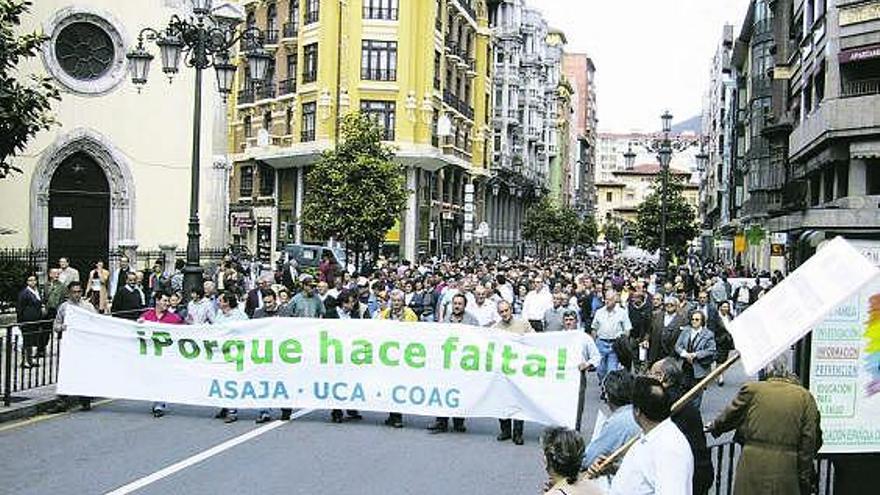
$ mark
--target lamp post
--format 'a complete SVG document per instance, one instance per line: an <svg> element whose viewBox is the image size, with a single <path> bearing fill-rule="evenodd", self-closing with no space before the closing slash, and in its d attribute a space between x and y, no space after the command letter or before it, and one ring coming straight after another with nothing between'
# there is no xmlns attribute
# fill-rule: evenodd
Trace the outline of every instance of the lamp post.
<svg viewBox="0 0 880 495"><path fill-rule="evenodd" d="M671 131L671 123L673 117L669 111L665 111L661 117L662 121L663 139L658 154L661 170L661 230L659 255L657 273L658 282L663 283L666 279L668 268L667 233L667 195L668 173L672 152L669 134Z"/></svg>
<svg viewBox="0 0 880 495"><path fill-rule="evenodd" d="M230 61L230 48L240 40L245 40L247 47L247 59L251 76L259 81L265 78L272 56L261 47L262 34L255 28L249 28L238 34L236 28L237 20L215 18L212 14L212 0L192 0L192 16L185 19L173 14L167 26L159 30L148 27L140 31L136 47L126 55L130 63L132 83L139 89L147 82L150 64L154 56L145 49L145 42L151 41L159 48L164 72L171 80L178 71L181 58L185 59L185 64L195 70L191 172L190 209L187 237L186 264L184 271L184 294L188 296L193 288L201 287L203 271L200 265L199 252L200 231L198 206L199 188L202 89L202 72L211 66L215 67L218 90L224 99L232 90L236 68Z"/></svg>

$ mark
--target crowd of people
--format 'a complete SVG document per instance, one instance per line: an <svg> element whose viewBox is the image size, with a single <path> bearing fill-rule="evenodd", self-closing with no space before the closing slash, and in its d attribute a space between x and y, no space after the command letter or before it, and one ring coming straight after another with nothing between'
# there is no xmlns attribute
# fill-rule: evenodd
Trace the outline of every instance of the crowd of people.
<svg viewBox="0 0 880 495"><path fill-rule="evenodd" d="M180 263L169 273L157 262L150 273L135 271L124 256L112 274L97 264L84 283L64 258L50 271L45 291L38 290L36 277L29 277L19 299L19 322L53 318L55 331L63 332L66 308L70 305L137 321L199 325L272 317L399 320L405 322L457 323L518 333L578 331L588 335L578 368L584 373L595 371L611 415L595 439L586 443L579 433L555 428L544 435L544 450L551 479L548 494L592 493L583 477L615 472L611 494L669 493L707 494L714 480L705 431L717 434L738 428L738 439L752 442L747 472L760 472L762 468L754 458L775 449L794 450L795 457L775 456L773 463L795 469L798 487L807 481L806 465L817 449L818 414L801 393L785 412L766 401L767 390L760 387L744 388L729 409L704 430L699 392L675 410L671 406L716 366L726 361L734 346L728 328L734 319L782 279L781 273L765 274L752 285L730 286L731 271L720 265L690 263L673 269L667 278L660 278L651 263L623 258L559 256L545 259L457 260L381 261L365 272L323 269L312 273L300 272L293 262L272 273L250 274L237 270L232 260L225 260L213 278L184 295ZM779 427L812 429L812 444L786 443L771 448L761 444L778 440L749 419L755 402L777 415L807 415L816 421ZM523 421L500 417L497 440L523 445ZM438 418L427 427L431 433L466 432L465 418ZM608 468L605 458L633 437L641 437L622 460ZM328 418L335 423L362 418L357 410L333 410ZM777 367L769 379L799 388L788 373ZM384 424L394 428L405 427L402 413L390 412ZM238 421L238 410L222 409L214 416L228 423ZM152 412L158 418L167 412L165 403L153 403ZM271 412L263 409L257 413L257 424L272 420ZM32 339L24 343L40 355L42 341ZM757 493L738 488L762 478L738 481L737 493ZM35 365L28 350L22 366ZM290 419L291 409L282 409L281 420Z"/></svg>

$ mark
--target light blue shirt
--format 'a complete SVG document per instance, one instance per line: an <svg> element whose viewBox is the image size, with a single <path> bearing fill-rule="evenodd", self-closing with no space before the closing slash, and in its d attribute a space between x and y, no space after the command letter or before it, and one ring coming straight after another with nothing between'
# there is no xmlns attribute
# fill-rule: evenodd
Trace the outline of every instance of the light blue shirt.
<svg viewBox="0 0 880 495"><path fill-rule="evenodd" d="M631 405L626 405L615 410L602 427L599 434L586 448L582 462L582 469L586 469L594 463L599 456L608 455L616 450L632 438L642 433L633 416L633 409Z"/></svg>

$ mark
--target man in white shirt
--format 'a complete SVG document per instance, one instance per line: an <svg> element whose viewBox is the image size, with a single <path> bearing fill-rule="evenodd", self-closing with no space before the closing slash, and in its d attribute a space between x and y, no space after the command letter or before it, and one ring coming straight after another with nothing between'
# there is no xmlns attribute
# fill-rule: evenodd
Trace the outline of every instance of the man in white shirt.
<svg viewBox="0 0 880 495"><path fill-rule="evenodd" d="M536 332L543 332L543 319L545 312L553 306L553 298L548 288L544 285L542 276L537 276L532 283L532 289L527 294L523 303L522 312L523 318L527 320Z"/></svg>
<svg viewBox="0 0 880 495"><path fill-rule="evenodd" d="M596 311L593 320L591 327L597 346L602 357L597 370L598 377L601 384L607 372L618 369L619 365L618 357L614 351L613 346L615 340L622 335L628 335L632 328L627 309L618 304L617 293L612 290L605 292L605 305Z"/></svg>
<svg viewBox="0 0 880 495"><path fill-rule="evenodd" d="M80 275L78 270L70 266L69 261L66 257L61 257L59 260L59 265L60 271L58 280L65 286L68 286L70 282L76 281L80 281Z"/></svg>
<svg viewBox="0 0 880 495"><path fill-rule="evenodd" d="M633 414L643 433L638 441L629 449L612 483L610 495L692 495L693 457L690 446L686 438L670 418L671 401L666 391L657 379L649 377L636 377L633 388Z"/></svg>
<svg viewBox="0 0 880 495"><path fill-rule="evenodd" d="M486 295L487 289L482 286L477 286L474 291L474 305L468 304L469 308L468 312L475 317L480 326L485 327L490 327L500 320L497 310L496 303L487 299Z"/></svg>

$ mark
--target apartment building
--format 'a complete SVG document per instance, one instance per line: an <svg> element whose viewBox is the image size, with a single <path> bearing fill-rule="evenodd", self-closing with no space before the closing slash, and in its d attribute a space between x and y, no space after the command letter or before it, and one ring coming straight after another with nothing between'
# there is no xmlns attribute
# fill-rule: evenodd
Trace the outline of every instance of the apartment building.
<svg viewBox="0 0 880 495"><path fill-rule="evenodd" d="M308 167L338 139L338 118L354 111L366 112L385 128L386 140L397 149L397 157L406 167L406 186L412 192L398 227L389 232L385 245L399 248L399 255L410 260L426 255L458 256L473 248L473 226L481 221L483 206L480 200L466 212L466 194L484 198L491 150L490 106L491 102L491 52L488 10L486 0L442 0L411 2L392 0L339 1L335 0L245 0L246 27L260 30L259 40L243 42L240 52L261 48L272 54L274 62L265 80L252 80L242 57L230 133L234 166L230 195L230 226L233 239L254 248L262 261L271 261L279 247L292 242L316 242L301 227L300 216L306 193L321 185L306 183Z"/></svg>

